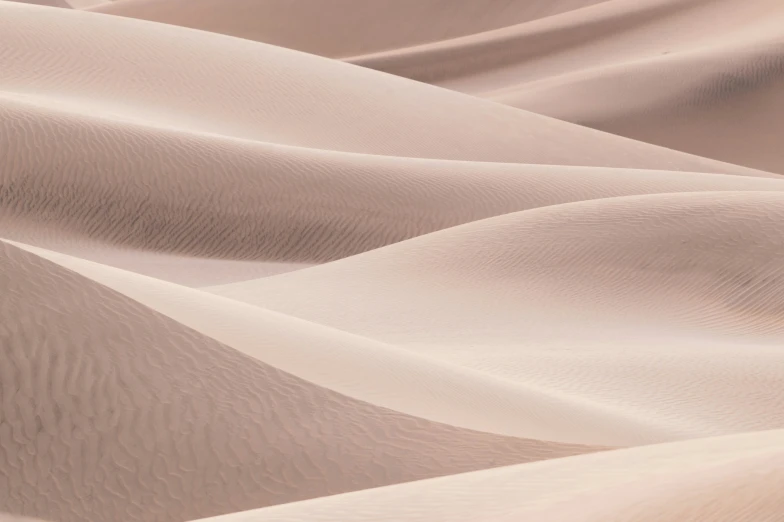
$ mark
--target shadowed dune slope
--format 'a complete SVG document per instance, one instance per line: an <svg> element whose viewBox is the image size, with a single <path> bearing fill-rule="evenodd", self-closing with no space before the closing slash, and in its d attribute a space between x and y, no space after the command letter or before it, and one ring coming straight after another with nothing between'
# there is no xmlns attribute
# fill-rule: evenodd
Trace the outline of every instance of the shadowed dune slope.
<svg viewBox="0 0 784 522"><path fill-rule="evenodd" d="M774 522L780 521L784 503L780 492L784 485L784 432L772 431L658 445L600 453L478 472L358 492L213 518L208 522L298 522L304 520L320 522L430 522L434 520L508 522L524 520L534 522L568 521L573 522L668 522L675 520L690 522Z"/></svg>
<svg viewBox="0 0 784 522"><path fill-rule="evenodd" d="M653 193L737 190L784 191L784 180L738 176L576 167L423 160L324 151L205 135L73 113L9 98L0 105L0 216L8 225L6 237L113 262L100 252L108 246L211 258L289 263L312 263L330 261L437 230L483 218L543 206L597 198Z"/></svg>
<svg viewBox="0 0 784 522"><path fill-rule="evenodd" d="M247 279L337 259L466 222L537 207L591 199L639 194L706 191L782 191L784 180L742 176L600 168L428 160L347 153L293 147L153 126L40 105L18 96L0 101L0 216L6 224L3 236L188 284L216 284L243 278ZM200 256L202 261L171 256ZM240 265L236 260L264 263Z"/></svg>
<svg viewBox="0 0 784 522"><path fill-rule="evenodd" d="M11 245L2 242L2 315L6 320L2 332L2 421L0 425L2 504L8 511L62 521L103 520L180 520L429 477L587 451L585 447L538 442L462 430L389 411L327 391L254 360L186 328L102 286Z"/></svg>
<svg viewBox="0 0 784 522"><path fill-rule="evenodd" d="M311 382L352 397L419 417L466 428L524 438L606 446L623 446L671 440L686 436L681 426L657 422L656 418L563 392L555 387L503 378L441 358L436 358L394 345L314 323L217 295L173 284L29 245L13 244L127 296L174 320L245 354Z"/></svg>
<svg viewBox="0 0 784 522"><path fill-rule="evenodd" d="M784 160L777 140L784 132L784 4L779 0L84 0L0 2L0 522L23 522L23 516L54 522L672 522L784 522L784 501Z"/></svg>
<svg viewBox="0 0 784 522"><path fill-rule="evenodd" d="M96 12L150 20L271 43L275 45L335 58L349 57L459 37L536 19L598 3L603 0L376 0L369 2L358 0L333 0L326 2L306 0L170 0L121 0L91 8Z"/></svg>
<svg viewBox="0 0 784 522"><path fill-rule="evenodd" d="M1 1L8 1L22 3L37 5L55 7L59 7L70 8L71 6L67 0L0 0Z"/></svg>
<svg viewBox="0 0 784 522"><path fill-rule="evenodd" d="M102 4L108 4L114 0L66 0L72 8L81 9L85 9L95 7Z"/></svg>
<svg viewBox="0 0 784 522"><path fill-rule="evenodd" d="M289 313L296 309L307 319L403 342L423 340L442 331L426 317L420 318L429 328L412 328L412 323L396 330L393 324L398 314L378 314L365 306L372 301L390 310L399 299L385 287L394 287L408 278L411 286L420 286L421 295L447 300L463 292L467 297L483 291L493 294L500 302L482 301L484 311L488 306L507 307L509 299L542 307L548 298L565 305L572 301L578 307L582 298L591 298L591 309L582 312L587 319L596 313L620 322L633 318L652 323L663 321L699 331L703 328L729 334L780 335L782 303L777 291L783 267L777 262L784 246L784 235L779 226L784 198L780 192L731 192L666 194L620 197L550 206L474 222L331 263L273 277L228 285L212 290L233 298L242 298ZM511 328L525 328L525 323L502 320ZM398 310L416 322L416 310ZM333 306L338 299L347 301L342 307ZM351 317L364 311L364 319ZM398 295L403 298L407 292L401 288ZM384 327L373 329L373 321ZM465 330L478 326L468 323ZM454 331L461 336L469 332Z"/></svg>
<svg viewBox="0 0 784 522"><path fill-rule="evenodd" d="M520 89L514 88L493 93L492 98L498 101L621 135L705 156L777 172L784 172L778 138L784 129L781 125L784 103L784 42L770 39L766 41L754 41L728 48L704 49L590 71L571 77L558 77L533 83Z"/></svg>
<svg viewBox="0 0 784 522"><path fill-rule="evenodd" d="M566 441L579 424L582 442L618 444L708 435L779 426L782 400L774 384L781 366L779 349L781 304L778 291L780 267L775 263L782 244L776 224L781 197L775 193L739 192L628 197L548 207L500 217L437 233L348 259L286 275L213 289L226 297L277 310L368 339L397 344L398 349L444 362L448 369L465 367L477 389L508 399L545 422L528 426L529 434ZM245 351L254 335L240 320L243 310L189 296L176 297L176 287L144 290L141 281L130 279L118 290L227 344ZM386 394L360 383L349 384L338 370L308 369L307 359L288 359L268 350L261 358L276 357L275 365L339 390L404 410L418 407L433 411L427 400L414 406L394 397L394 384ZM100 267L79 263L65 265L95 278L101 273ZM509 422L498 421L490 431L521 433ZM464 413L446 413L449 422L471 426ZM199 301L203 317L181 308L182 304ZM342 355L351 368L373 363ZM110 286L118 283L111 274L97 280ZM387 351L386 345L373 344L374 355ZM248 321L257 322L263 317L250 313ZM416 301L408 299L416 287Z"/></svg>
<svg viewBox="0 0 784 522"><path fill-rule="evenodd" d="M780 29L784 23L784 4L770 0L755 0L741 3L728 0L615 0L538 21L433 44L351 59L354 63L469 93L578 124L712 158L775 172L784 172L784 165L775 136L784 132L784 42Z"/></svg>
<svg viewBox="0 0 784 522"><path fill-rule="evenodd" d="M740 3L729 0L615 0L535 22L418 47L352 59L354 63L478 95L517 107L594 128L691 153L771 171L784 172L784 166L775 137L783 132L784 98L784 43L780 29L784 23L784 7L779 1L759 0Z"/></svg>
<svg viewBox="0 0 784 522"><path fill-rule="evenodd" d="M39 519L34 519L26 517L21 517L4 513L0 513L0 522L45 522Z"/></svg>
<svg viewBox="0 0 784 522"><path fill-rule="evenodd" d="M104 118L150 126L245 140L378 155L481 161L641 168L754 175L763 173L621 138L404 79L314 56L250 41L166 25L75 10L53 10L7 2L0 5L0 29L7 44L0 52L2 104L19 103L66 112L99 114ZM198 94L184 95L198 85Z"/></svg>
<svg viewBox="0 0 784 522"><path fill-rule="evenodd" d="M784 129L780 122L784 120L784 43L780 29L784 23L784 5L777 0L621 0L554 3L548 10L529 2L503 2L503 9L488 0L445 10L435 2L389 3L381 17L377 6L356 0L344 0L342 9L333 9L333 4L303 1L231 2L217 9L215 0L200 0L198 9L182 8L183 0L128 0L98 7L98 11L205 29L346 60L363 66L481 96L527 110L666 147L769 171L784 172L776 138ZM394 29L401 41L385 39L379 25ZM382 48L368 47L368 42L385 42ZM339 37L331 36L334 26L342 27ZM427 38L423 32L423 20L427 20ZM398 24L387 22L399 16Z"/></svg>
<svg viewBox="0 0 784 522"><path fill-rule="evenodd" d="M776 385L784 361L779 347L784 333L784 308L781 258L784 240L779 224L783 199L779 193L740 192L671 194L606 199L546 207L484 220L435 233L336 262L291 273L211 289L214 293L381 341L526 386L538 386L550 396L571 397L588 401L681 437L704 436L780 426L784 420L784 396Z"/></svg>

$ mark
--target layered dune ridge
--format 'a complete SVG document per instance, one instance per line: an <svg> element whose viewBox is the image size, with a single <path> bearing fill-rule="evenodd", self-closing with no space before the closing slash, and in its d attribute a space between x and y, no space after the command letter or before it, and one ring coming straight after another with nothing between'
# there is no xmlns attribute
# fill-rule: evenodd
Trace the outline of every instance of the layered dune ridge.
<svg viewBox="0 0 784 522"><path fill-rule="evenodd" d="M781 31L784 20L784 4L778 0L486 0L407 0L316 2L309 0L226 0L214 16L207 16L216 0L121 0L96 6L95 11L168 23L228 34L341 59L366 67L450 88L567 121L678 150L775 172L784 172L778 137L784 130L784 42Z"/></svg>
<svg viewBox="0 0 784 522"><path fill-rule="evenodd" d="M784 130L784 6L774 0L220 0L0 1L0 439L0 521L449 522L784 522L784 160L777 143Z"/></svg>

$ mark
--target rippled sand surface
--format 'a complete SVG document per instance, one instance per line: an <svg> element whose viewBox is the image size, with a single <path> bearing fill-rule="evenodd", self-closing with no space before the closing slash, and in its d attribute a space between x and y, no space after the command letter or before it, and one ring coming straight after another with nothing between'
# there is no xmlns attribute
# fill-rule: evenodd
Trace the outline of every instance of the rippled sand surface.
<svg viewBox="0 0 784 522"><path fill-rule="evenodd" d="M784 152L784 4L775 0L414 0L0 0L0 513L0 522L186 522L206 519L224 522L784 522Z"/></svg>

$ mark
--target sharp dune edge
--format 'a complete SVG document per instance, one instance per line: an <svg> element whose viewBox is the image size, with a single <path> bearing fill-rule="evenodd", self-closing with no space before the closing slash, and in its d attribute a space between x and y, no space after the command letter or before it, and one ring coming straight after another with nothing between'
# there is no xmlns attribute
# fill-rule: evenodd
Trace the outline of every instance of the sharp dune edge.
<svg viewBox="0 0 784 522"><path fill-rule="evenodd" d="M130 0L0 1L0 448L0 522L47 521L393 522L468 521L513 522L784 522L784 191L782 67L784 8L777 0L687 0Z"/></svg>
<svg viewBox="0 0 784 522"><path fill-rule="evenodd" d="M449 17L444 17L445 3L437 0L388 2L377 8L361 0L341 0L339 9L323 2L312 17L310 0L227 0L217 16L204 15L217 0L123 0L94 7L95 11L186 26L238 36L341 59L375 69L451 88L586 126L704 156L776 172L784 172L778 137L784 130L784 46L780 29L784 23L784 4L777 0L585 0L581 1L475 0L449 3ZM392 31L394 16L410 21L410 31ZM337 37L324 32L326 27L340 29ZM425 23L433 19L450 24Z"/></svg>
<svg viewBox="0 0 784 522"><path fill-rule="evenodd" d="M3 387L10 393L5 408L4 465L21 472L8 477L6 487L15 493L8 501L8 508L16 512L25 509L25 499L34 498L46 516L72 520L138 518L185 520L198 516L335 493L528 460L580 453L585 448L463 431L359 403L298 380L260 362L254 363L236 352L160 316L142 306L59 267L9 245L3 247L4 286L10 295L2 315L21 314L27 321L5 335L7 368L16 370L3 376ZM41 324L61 333L54 339L41 338ZM32 456L24 450L32 444L39 450ZM75 460L83 464L76 470L67 464Z"/></svg>

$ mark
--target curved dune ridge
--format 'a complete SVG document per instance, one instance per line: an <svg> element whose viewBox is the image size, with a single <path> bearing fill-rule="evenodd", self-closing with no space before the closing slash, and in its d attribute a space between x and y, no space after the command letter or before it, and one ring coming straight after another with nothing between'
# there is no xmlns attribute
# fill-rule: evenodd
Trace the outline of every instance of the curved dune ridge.
<svg viewBox="0 0 784 522"><path fill-rule="evenodd" d="M10 1L43 6L59 7L69 8L73 6L66 0L8 0Z"/></svg>
<svg viewBox="0 0 784 522"><path fill-rule="evenodd" d="M48 9L4 1L0 26L6 44L0 57L4 66L1 107L26 109L39 115L25 118L16 125L23 127L28 120L95 119L121 123L143 135L158 130L233 142L270 144L375 155L470 161L597 166L706 172L761 176L760 171L714 161L614 136L442 89L307 54L242 39L82 11Z"/></svg>
<svg viewBox="0 0 784 522"><path fill-rule="evenodd" d="M784 172L777 138L784 130L784 43L780 29L784 23L784 4L776 0L634 0L533 2L529 0L449 2L449 17L443 16L443 2L383 2L381 7L358 0L344 0L334 10L331 3L304 9L309 0L221 1L218 16L209 16L217 0L186 1L182 0L123 0L95 7L94 11L169 23L243 37L336 58L424 82L433 83L567 121L691 153L770 171ZM406 31L394 31L396 16L405 21ZM326 27L343 29L337 37L322 33ZM425 23L434 19L442 24Z"/></svg>
<svg viewBox="0 0 784 522"><path fill-rule="evenodd" d="M87 0L0 2L0 428L0 521L426 522L434 520L512 522L779 522L784 520L784 231L784 163L781 156L783 7L774 0L333 0Z"/></svg>
<svg viewBox="0 0 784 522"><path fill-rule="evenodd" d="M255 40L334 58L343 58L436 42L441 40L461 37L546 17L602 2L602 0L377 0L372 4L355 0L334 0L329 4L307 0L231 0L218 10L214 0L119 0L102 4L91 9L96 12L126 16L183 26ZM442 17L444 9L449 9L450 17Z"/></svg>
<svg viewBox="0 0 784 522"><path fill-rule="evenodd" d="M4 513L0 513L0 522L43 522L39 519L35 519L27 517L22 517L11 515Z"/></svg>
<svg viewBox="0 0 784 522"><path fill-rule="evenodd" d="M776 193L739 192L643 196L606 199L546 207L468 224L326 265L284 275L209 289L217 294L379 340L507 380L525 388L538 387L540 395L582 403L586 408L647 424L652 431L638 436L661 438L720 434L739 430L776 428L784 422L781 392L776 385L784 363L781 352L784 273L779 258L784 239L779 226L783 199ZM592 427L607 424L564 416L584 427L579 437L593 436ZM628 444L636 441L597 439L608 444Z"/></svg>
<svg viewBox="0 0 784 522"><path fill-rule="evenodd" d="M499 521L530 520L552 521L573 520L582 522L606 520L657 522L667 520L710 521L757 520L769 522L779 521L784 504L780 494L784 481L782 462L784 434L781 430L657 445L540 462L370 490L213 518L209 522L292 522L302 520L360 522L375 522L448 520L459 522L477 520L476 513L483 513L481 520Z"/></svg>
<svg viewBox="0 0 784 522"><path fill-rule="evenodd" d="M117 520L128 517L178 520L446 474L582 452L588 448L470 432L397 413L343 397L290 376L171 321L95 283L8 244L3 244L3 286L8 292L2 313L25 318L4 334L4 462L7 486L14 494L3 508L23 512L27 499L38 497L41 515L66 520Z"/></svg>

